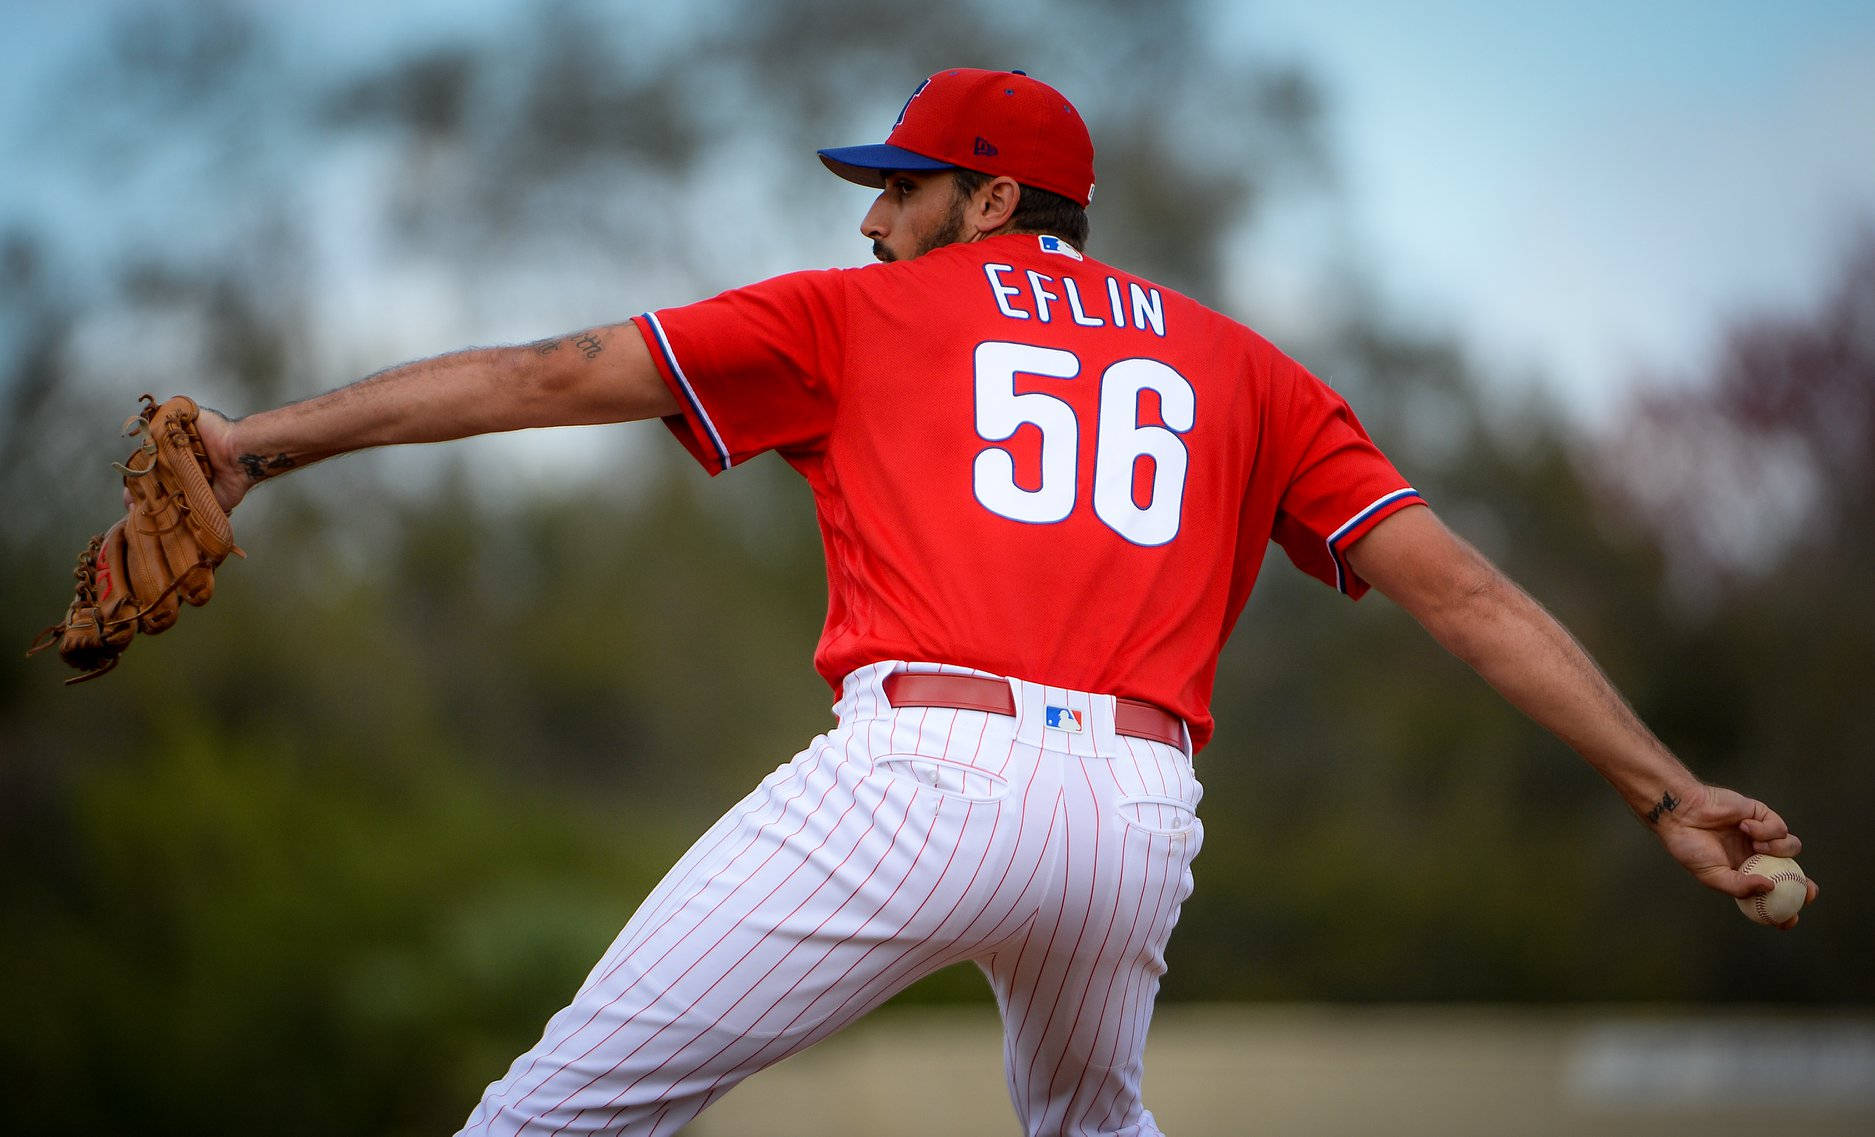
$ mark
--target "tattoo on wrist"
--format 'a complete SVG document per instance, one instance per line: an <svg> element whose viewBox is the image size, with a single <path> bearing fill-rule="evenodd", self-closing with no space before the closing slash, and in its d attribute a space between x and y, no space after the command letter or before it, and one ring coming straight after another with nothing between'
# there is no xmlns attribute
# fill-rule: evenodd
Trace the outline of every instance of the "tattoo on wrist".
<svg viewBox="0 0 1875 1137"><path fill-rule="evenodd" d="M601 353L602 345L596 336L591 333L585 333L574 339L574 345L581 350L585 357L589 360Z"/></svg>
<svg viewBox="0 0 1875 1137"><path fill-rule="evenodd" d="M538 356L544 356L552 353L561 346L562 341L555 339L545 339L529 344L531 351Z"/></svg>
<svg viewBox="0 0 1875 1137"><path fill-rule="evenodd" d="M237 460L251 479L256 482L266 479L291 469L297 465L296 461L284 453L279 453L270 458L265 458L257 454L247 453L239 456Z"/></svg>
<svg viewBox="0 0 1875 1137"><path fill-rule="evenodd" d="M1663 792L1662 798L1647 812L1646 817L1649 824L1657 824L1663 814L1672 813L1681 803L1678 799L1674 798L1670 792Z"/></svg>

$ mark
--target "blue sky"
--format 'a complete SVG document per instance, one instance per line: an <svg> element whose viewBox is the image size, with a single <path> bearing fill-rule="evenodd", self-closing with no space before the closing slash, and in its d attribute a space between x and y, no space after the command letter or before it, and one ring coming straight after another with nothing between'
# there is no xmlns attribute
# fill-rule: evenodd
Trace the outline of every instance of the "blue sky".
<svg viewBox="0 0 1875 1137"><path fill-rule="evenodd" d="M1314 70L1330 92L1332 133L1346 173L1347 207L1388 295L1405 310L1456 332L1508 380L1542 371L1564 400L1592 420L1618 412L1620 394L1639 373L1684 376L1707 364L1719 327L1740 312L1800 308L1827 286L1845 240L1856 224L1875 225L1875 4L1860 0L1801 0L1772 4L1738 0L1535 3L1428 0L1410 4L1325 0L1267 0L1231 5L1234 35L1291 50Z"/></svg>
<svg viewBox="0 0 1875 1137"><path fill-rule="evenodd" d="M1375 279L1400 314L1459 336L1492 375L1509 387L1539 379L1588 422L1617 414L1622 393L1640 374L1689 375L1704 366L1723 322L1743 311L1800 307L1825 287L1851 227L1875 224L1875 3L1814 0L1769 4L1742 0L1540 3L1428 0L1410 4L1352 0L1219 0L1218 37L1264 55L1293 55L1319 79L1329 96L1328 128L1344 177L1333 209L1341 244L1316 240L1308 223L1267 225L1246 257L1245 295L1287 295L1292 310L1306 307L1310 283L1344 254ZM177 203L136 201L133 186L88 199L58 178L63 140L56 109L35 102L49 76L99 24L99 6L27 0L10 6L10 40L0 53L0 216L40 215L109 231L166 215ZM338 0L298 9L302 65L341 56L353 68L395 47L399 35L448 36L450 29L513 18L517 0L423 0L391 5ZM127 123L137 108L109 108Z"/></svg>

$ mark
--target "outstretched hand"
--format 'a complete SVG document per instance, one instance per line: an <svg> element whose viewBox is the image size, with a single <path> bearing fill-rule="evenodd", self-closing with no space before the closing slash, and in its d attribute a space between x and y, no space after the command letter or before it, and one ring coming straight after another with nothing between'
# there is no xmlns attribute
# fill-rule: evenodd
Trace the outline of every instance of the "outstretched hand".
<svg viewBox="0 0 1875 1137"><path fill-rule="evenodd" d="M1655 833L1667 851L1703 884L1740 900L1771 891L1775 884L1767 877L1739 872L1738 866L1755 852L1793 859L1802 849L1802 841L1790 831L1783 819L1765 804L1725 788L1701 785L1684 800L1661 812L1654 823ZM1815 900L1820 890L1813 880L1806 883L1806 906ZM1777 927L1787 930L1797 924L1798 916Z"/></svg>

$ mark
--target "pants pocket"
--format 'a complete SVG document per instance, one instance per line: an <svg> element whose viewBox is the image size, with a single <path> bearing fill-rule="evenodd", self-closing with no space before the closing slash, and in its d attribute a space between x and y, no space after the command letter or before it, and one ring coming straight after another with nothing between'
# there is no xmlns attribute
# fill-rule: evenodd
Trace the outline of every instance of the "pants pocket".
<svg viewBox="0 0 1875 1137"><path fill-rule="evenodd" d="M1141 794L1122 797L1116 802L1115 807L1120 817L1128 826L1157 834L1170 835L1187 833L1197 825L1197 818L1194 807L1183 799L1162 795Z"/></svg>
<svg viewBox="0 0 1875 1137"><path fill-rule="evenodd" d="M1010 781L999 774L954 760L914 754L887 754L876 759L873 766L874 772L892 779L911 782L945 796L975 802L989 802L1001 800L1010 793Z"/></svg>

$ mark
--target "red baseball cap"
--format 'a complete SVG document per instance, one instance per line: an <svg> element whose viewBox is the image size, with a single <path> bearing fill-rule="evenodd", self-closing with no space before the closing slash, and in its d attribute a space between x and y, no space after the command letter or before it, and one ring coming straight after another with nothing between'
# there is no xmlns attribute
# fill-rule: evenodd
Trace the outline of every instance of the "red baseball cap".
<svg viewBox="0 0 1875 1137"><path fill-rule="evenodd" d="M934 74L915 89L884 144L818 150L818 156L833 173L849 181L876 188L885 186L885 171L923 171L961 167L992 176L1009 176L1021 183L1065 196L1085 206L1090 202L1094 187L1093 145L1084 121L1069 101L1052 88L1018 71L951 69Z"/></svg>

